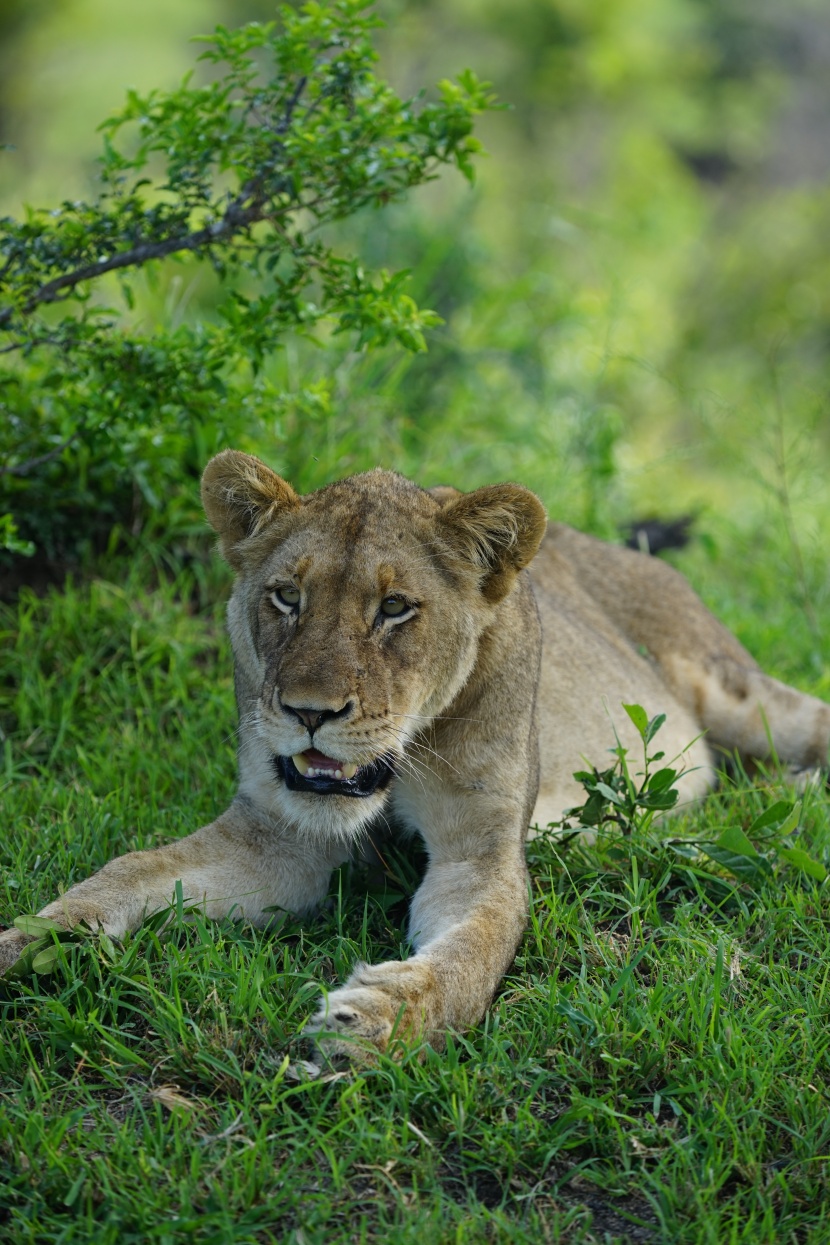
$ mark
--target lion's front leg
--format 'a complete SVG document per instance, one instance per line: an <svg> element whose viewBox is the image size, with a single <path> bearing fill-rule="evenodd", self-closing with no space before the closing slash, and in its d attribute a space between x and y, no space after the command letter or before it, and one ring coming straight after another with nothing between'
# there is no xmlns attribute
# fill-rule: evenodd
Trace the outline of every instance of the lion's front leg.
<svg viewBox="0 0 830 1245"><path fill-rule="evenodd" d="M308 1028L326 1057L365 1057L375 1049L385 1051L394 1037L410 1042L425 1038L440 1047L446 1030L465 1030L480 1021L514 956L524 928L527 902L526 871L522 846L517 835L509 851L492 852L467 860L439 859L431 862L423 883L413 901L409 923L416 952L408 961L358 966L344 986L328 994Z"/></svg>
<svg viewBox="0 0 830 1245"><path fill-rule="evenodd" d="M261 923L270 919L275 908L297 913L311 909L324 898L332 868L342 860L343 852L312 848L282 830L254 821L244 805L235 804L214 822L182 840L153 850L129 853L112 861L91 877L75 885L39 912L66 929L83 924L118 938L137 928L146 916L171 906L180 882L184 903L200 907L208 917L232 916ZM14 963L31 939L14 927L0 934L0 972Z"/></svg>

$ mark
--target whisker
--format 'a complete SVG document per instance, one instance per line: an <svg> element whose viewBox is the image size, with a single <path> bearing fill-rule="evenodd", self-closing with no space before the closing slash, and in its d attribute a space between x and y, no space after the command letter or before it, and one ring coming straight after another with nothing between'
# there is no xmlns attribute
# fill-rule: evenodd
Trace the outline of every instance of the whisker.
<svg viewBox="0 0 830 1245"><path fill-rule="evenodd" d="M418 749L434 757L444 765L460 776L461 771L450 762L434 748L422 741L414 740L410 740L407 744L408 748Z"/></svg>
<svg viewBox="0 0 830 1245"><path fill-rule="evenodd" d="M423 776L418 770L412 760L412 758L405 757L401 759L404 761L403 771L419 785L424 795L426 795L427 791Z"/></svg>
<svg viewBox="0 0 830 1245"><path fill-rule="evenodd" d="M390 713L388 716L398 718L407 718L422 722L426 726L435 721L466 721L476 723L480 723L484 720L462 716L438 714L434 715L402 714Z"/></svg>

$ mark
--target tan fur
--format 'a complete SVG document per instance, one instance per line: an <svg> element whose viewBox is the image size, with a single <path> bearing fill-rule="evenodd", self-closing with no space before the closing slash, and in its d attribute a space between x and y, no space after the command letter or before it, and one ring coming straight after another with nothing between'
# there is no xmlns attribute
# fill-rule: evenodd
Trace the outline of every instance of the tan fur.
<svg viewBox="0 0 830 1245"><path fill-rule="evenodd" d="M625 745L637 747L622 701L668 714L661 747L685 758L681 789L686 800L701 797L714 784L714 751L720 748L764 758L772 746L781 760L801 767L826 763L830 739L830 707L766 677L730 633L709 614L680 575L660 562L553 524L544 541L545 513L535 496L515 485L496 485L464 495L448 487L427 492L391 473L378 471L344 480L303 499L256 458L227 450L209 463L202 481L205 510L238 577L228 610L240 721L239 790L232 806L214 822L175 844L118 858L42 911L67 926L84 922L119 937L171 901L178 880L187 898L212 916L233 915L265 924L275 908L303 914L321 903L332 869L345 860L375 822L391 822L422 835L430 857L426 876L412 903L409 923L414 952L406 961L358 967L344 986L328 993L310 1027L329 1054L386 1048L393 1034L441 1041L447 1028L463 1029L479 1021L519 944L527 909L524 842L530 821L544 825L581 798L572 771L606 761L614 727ZM362 799L287 788L273 762L311 748L362 767L384 754L396 757L392 784ZM27 939L14 929L0 935L0 968L14 961ZM393 592L417 606L401 620L382 616L379 603ZM301 592L298 613L281 611L271 596L280 585Z"/></svg>

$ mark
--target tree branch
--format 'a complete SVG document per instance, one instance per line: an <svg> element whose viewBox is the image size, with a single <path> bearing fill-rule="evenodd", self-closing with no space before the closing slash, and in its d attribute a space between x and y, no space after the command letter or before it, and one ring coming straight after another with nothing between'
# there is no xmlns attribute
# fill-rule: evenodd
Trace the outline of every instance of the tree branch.
<svg viewBox="0 0 830 1245"><path fill-rule="evenodd" d="M243 207L245 200L241 195L229 205L221 218L212 224L195 231L156 242L147 241L100 261L80 267L53 279L37 289L24 304L23 311L28 314L38 306L58 301L62 291L72 288L85 281L97 278L109 272L136 266L183 251L192 251L228 240L236 234L268 216L265 200L258 196L247 208ZM0 309L0 329L12 321L16 310L11 307Z"/></svg>
<svg viewBox="0 0 830 1245"><path fill-rule="evenodd" d="M264 190L262 176L249 179L217 220L203 228L157 242L147 241L97 262L81 266L41 285L25 302L22 309L26 315L38 306L59 301L62 291L74 289L78 284L124 268L141 266L150 261L185 251L194 251L224 242L270 216L269 201ZM301 77L286 103L282 118L274 133L281 135L287 132L307 81L307 77ZM0 310L0 330L12 322L16 309L8 306ZM274 146L281 147L278 139Z"/></svg>
<svg viewBox="0 0 830 1245"><path fill-rule="evenodd" d="M16 466L0 465L0 475L25 476L31 471L58 457L80 434L82 429L78 428L59 445L48 452L28 460Z"/></svg>

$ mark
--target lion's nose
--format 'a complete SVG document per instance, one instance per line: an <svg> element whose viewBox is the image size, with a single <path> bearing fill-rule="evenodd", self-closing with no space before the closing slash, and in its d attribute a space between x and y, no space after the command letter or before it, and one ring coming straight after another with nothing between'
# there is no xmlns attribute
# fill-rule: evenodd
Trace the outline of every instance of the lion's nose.
<svg viewBox="0 0 830 1245"><path fill-rule="evenodd" d="M299 706L293 705L281 699L280 705L286 712L300 720L308 729L312 733L325 722L330 720L341 719L348 716L351 712L353 707L353 701L348 701L339 709Z"/></svg>

